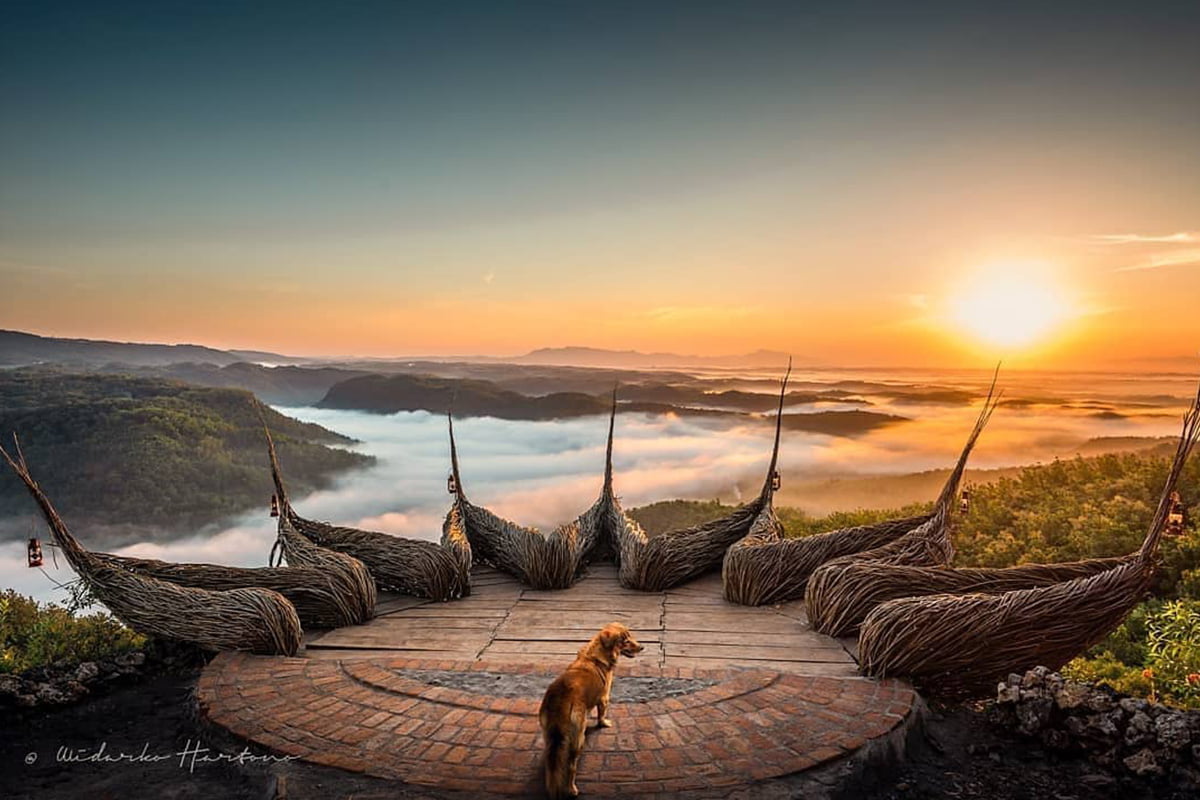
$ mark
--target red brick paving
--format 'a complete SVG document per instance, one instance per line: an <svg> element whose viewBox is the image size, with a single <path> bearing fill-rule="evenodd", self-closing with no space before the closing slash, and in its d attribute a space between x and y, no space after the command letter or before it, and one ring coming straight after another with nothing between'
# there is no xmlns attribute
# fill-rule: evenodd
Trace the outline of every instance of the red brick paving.
<svg viewBox="0 0 1200 800"><path fill-rule="evenodd" d="M561 665L517 665L407 659L337 662L224 653L204 670L197 690L203 714L213 722L273 750L324 765L413 784L451 790L527 795L540 793L541 738L536 716L539 698L499 698L422 683L395 672L402 669L481 671L545 675L547 685ZM672 796L722 787L731 788L799 772L848 754L899 725L911 711L915 693L901 682L807 676L769 670L709 670L622 664L617 677L634 675L717 680L716 684L682 696L646 702L615 703L609 712L615 727L590 730L579 773L580 790L589 795Z"/></svg>

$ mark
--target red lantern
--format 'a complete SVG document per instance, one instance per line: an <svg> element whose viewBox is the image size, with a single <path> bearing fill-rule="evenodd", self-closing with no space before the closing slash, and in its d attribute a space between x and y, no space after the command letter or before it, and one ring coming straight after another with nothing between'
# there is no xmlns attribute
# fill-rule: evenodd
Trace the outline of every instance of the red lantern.
<svg viewBox="0 0 1200 800"><path fill-rule="evenodd" d="M35 568L43 566L43 554L41 544L39 539L35 537L30 537L27 548L28 568Z"/></svg>
<svg viewBox="0 0 1200 800"><path fill-rule="evenodd" d="M270 509L270 517L274 518L279 516L279 504L277 495L273 494L271 498Z"/></svg>

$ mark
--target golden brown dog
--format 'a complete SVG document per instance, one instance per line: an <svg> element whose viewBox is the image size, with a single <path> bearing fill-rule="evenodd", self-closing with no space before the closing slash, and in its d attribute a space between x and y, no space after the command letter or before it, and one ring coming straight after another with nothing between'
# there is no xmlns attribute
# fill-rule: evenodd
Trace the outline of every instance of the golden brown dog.
<svg viewBox="0 0 1200 800"><path fill-rule="evenodd" d="M595 706L599 728L613 725L607 716L615 667L621 655L632 657L644 649L625 625L614 622L606 626L578 651L575 661L549 685L539 709L539 720L545 742L545 785L550 799L578 796L579 792L575 782L577 767L584 743L588 713Z"/></svg>

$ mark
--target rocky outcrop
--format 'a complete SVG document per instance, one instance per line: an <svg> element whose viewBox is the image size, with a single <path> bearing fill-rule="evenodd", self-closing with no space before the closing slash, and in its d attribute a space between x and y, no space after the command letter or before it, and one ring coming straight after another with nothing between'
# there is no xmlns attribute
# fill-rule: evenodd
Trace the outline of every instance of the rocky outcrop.
<svg viewBox="0 0 1200 800"><path fill-rule="evenodd" d="M33 668L19 675L0 675L0 711L24 712L71 705L92 696L105 694L114 687L136 682L150 675L195 664L201 656L198 650L182 645L152 641L142 650L119 654L110 659L83 662L59 661L47 666Z"/></svg>
<svg viewBox="0 0 1200 800"><path fill-rule="evenodd" d="M1145 777L1162 775L1168 772L1200 787L1200 711L1178 709L1119 694L1109 687L1072 683L1042 666L1020 675L1013 674L997 688L997 708L1002 718L1022 734L1038 738L1051 750L1083 752L1104 767Z"/></svg>

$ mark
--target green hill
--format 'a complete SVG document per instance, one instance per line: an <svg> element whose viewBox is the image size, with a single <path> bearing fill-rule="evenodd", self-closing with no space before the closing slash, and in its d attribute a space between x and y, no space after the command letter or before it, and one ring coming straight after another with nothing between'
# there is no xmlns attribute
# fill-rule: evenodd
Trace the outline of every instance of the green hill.
<svg viewBox="0 0 1200 800"><path fill-rule="evenodd" d="M0 433L9 447L11 431L19 434L30 468L68 521L144 525L178 531L216 521L224 516L266 504L272 492L263 434L249 391L205 388L167 380L96 374L65 374L44 370L0 371ZM288 418L268 409L267 416L287 469L291 489L298 494L329 485L334 473L372 463L373 458L325 445L350 443L349 439L321 427ZM5 468L0 476L0 517L31 514L34 509L22 484Z"/></svg>
<svg viewBox="0 0 1200 800"><path fill-rule="evenodd" d="M974 484L969 514L956 516L953 539L956 550L955 566L1004 567L1033 562L1049 563L1125 554L1138 548L1153 517L1168 467L1168 452L1174 449L1168 440L1149 452L1107 454L1088 458L1080 457L1010 470L974 474L983 482ZM1163 595L1200 599L1200 535L1193 526L1184 536L1164 539L1157 589ZM919 513L929 508L929 502L892 509L867 509L840 511L824 516L811 515L796 507L777 508L788 536L803 536L827 530ZM690 526L728 513L732 508L713 501L670 500L630 510L651 535L670 529ZM1200 458L1191 459L1178 486L1190 520L1200 519Z"/></svg>
<svg viewBox="0 0 1200 800"><path fill-rule="evenodd" d="M582 392L558 392L533 396L505 389L491 381L404 374L390 375L373 374L350 378L333 385L318 405L324 408L353 409L379 413L422 410L442 414L451 408L460 417L487 416L511 420L552 420L607 413L611 406L611 394L590 395ZM707 405L736 406L743 409L773 409L778 401L774 395L739 392L706 393L695 389L660 385L623 387L619 390L619 411L688 416L724 420L731 425L746 423L774 426L774 416L713 408ZM786 429L838 436L856 436L883 426L909 421L904 417L855 409L847 411L824 411L783 415ZM794 405L841 397L794 392L789 401ZM682 403L703 402L702 408Z"/></svg>

